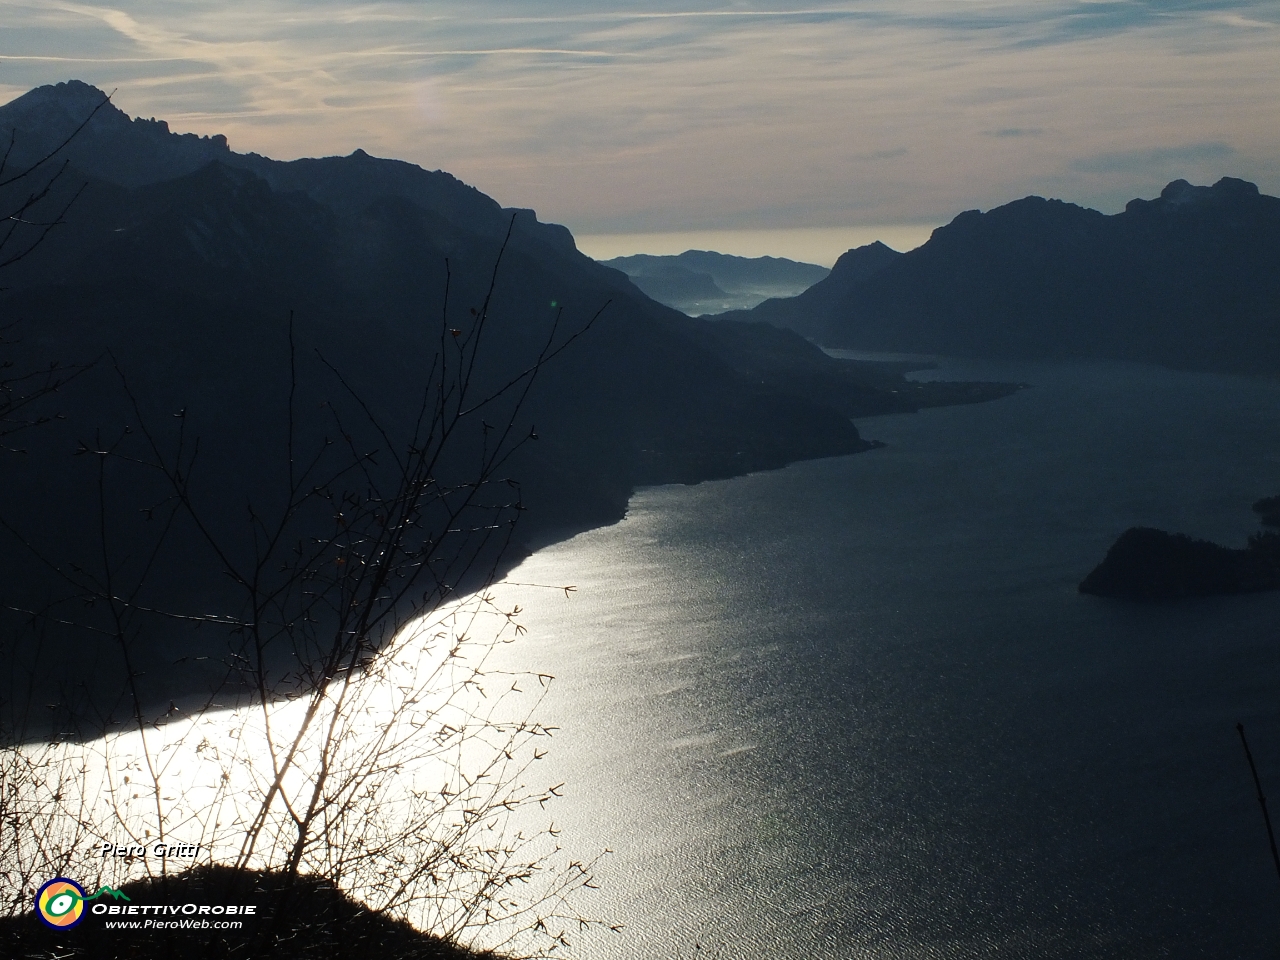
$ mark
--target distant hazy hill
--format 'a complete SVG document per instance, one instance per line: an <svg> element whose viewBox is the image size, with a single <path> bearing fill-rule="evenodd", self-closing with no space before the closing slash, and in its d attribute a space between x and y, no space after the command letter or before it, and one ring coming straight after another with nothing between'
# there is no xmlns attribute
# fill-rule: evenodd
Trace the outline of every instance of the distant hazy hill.
<svg viewBox="0 0 1280 960"><path fill-rule="evenodd" d="M498 273L473 387L496 390L527 368L561 316L559 340L604 308L594 328L542 371L514 425L515 436L538 435L504 467L518 485L499 494L523 506L516 549L621 518L637 484L692 482L869 448L849 419L856 415L1000 396L1000 388L948 392L948 385L909 385L894 371L835 360L794 334L761 324L725 325L687 317L648 299L622 274L580 255L565 227L539 223L531 211L509 210L447 174L364 154L289 162L232 153L223 139L172 135L160 121L131 120L109 105L74 139L50 208L87 182L87 188L47 243L0 275L4 359L18 371L102 358L97 367L49 399L44 411L66 417L22 435L23 456L0 449L0 518L13 525L0 548L1 606L33 610L66 592L57 569L100 569L96 458L72 454L115 442L142 459L150 455L139 430L144 419L173 451L178 429L199 449L191 474L210 525L250 552L254 530L246 518L279 502L289 466L284 445L290 397L289 316L295 314L301 450L338 436L391 468L385 437L359 425L362 414L322 360L333 364L394 437L409 434L420 406L425 372L476 324L504 235L513 230ZM15 143L10 170L54 148L103 97L87 84L44 86L0 108L0 138ZM230 583L194 529L175 529L168 553L152 560L147 601L155 610L225 609ZM150 510L168 496L155 476L113 478L107 514L114 554L124 563L143 563ZM45 642L0 654L6 670L34 655L56 660L64 685L119 675L119 657L91 636L66 631L53 619ZM173 621L137 637L149 697L162 701L194 680L172 678L173 654L206 652L216 638ZM434 468L437 483L466 483L475 457L502 424L502 408L470 418L456 454ZM6 613L0 631L10 641L27 621ZM134 389L143 421L121 388L116 361ZM339 431L325 403L348 410Z"/></svg>
<svg viewBox="0 0 1280 960"><path fill-rule="evenodd" d="M1212 187L1197 187L1180 180L1169 184L1157 200L1132 200L1124 212L1111 216L1060 201L1029 197L984 213L970 210L936 231L925 245L897 258L882 258L879 268L853 282L838 284L839 264L830 279L802 297L762 305L745 315L802 331L824 345L861 349L1001 357L1105 357L1161 363L1180 367L1280 373L1280 199L1259 194L1255 184L1225 177Z"/></svg>
<svg viewBox="0 0 1280 960"><path fill-rule="evenodd" d="M829 271L822 266L773 257L747 258L708 251L690 250L676 256L632 255L601 262L627 274L637 286L654 299L691 315L723 313L728 310L749 309L767 298L794 296L826 277Z"/></svg>

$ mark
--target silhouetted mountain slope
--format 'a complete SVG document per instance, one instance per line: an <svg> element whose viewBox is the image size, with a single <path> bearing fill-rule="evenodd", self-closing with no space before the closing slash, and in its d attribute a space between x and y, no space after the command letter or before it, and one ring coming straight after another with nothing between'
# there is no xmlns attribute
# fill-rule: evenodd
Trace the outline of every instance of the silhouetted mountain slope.
<svg viewBox="0 0 1280 960"><path fill-rule="evenodd" d="M98 111L86 135L73 139L57 157L109 181L126 186L138 186L191 173L215 159L225 161L231 156L225 136L204 137L172 134L164 120L133 119L110 105ZM20 170L40 159L69 136L104 99L106 94L89 84L74 80L63 83L39 87L0 107L0 139L6 146L13 140L8 170Z"/></svg>
<svg viewBox="0 0 1280 960"><path fill-rule="evenodd" d="M1168 185L1157 200L1132 200L1123 213L1109 216L1060 201L1029 197L984 213L969 211L934 232L930 240L825 303L814 298L762 305L751 316L803 331L826 345L861 349L1001 357L1104 357L1161 363L1176 366L1270 373L1280 372L1280 202L1245 181L1224 178L1212 187L1195 187L1181 180Z"/></svg>
<svg viewBox="0 0 1280 960"><path fill-rule="evenodd" d="M790 298L770 298L750 311L721 314L720 319L762 321L793 329L808 337L824 342L828 319L856 286L903 255L878 241L849 251L839 258L828 275L800 294Z"/></svg>
<svg viewBox="0 0 1280 960"><path fill-rule="evenodd" d="M601 262L627 274L637 286L654 299L692 315L724 312L729 309L747 309L767 298L793 296L826 277L829 271L821 266L773 257L748 258L709 251L690 250L675 256L663 256L642 254L620 257Z"/></svg>
<svg viewBox="0 0 1280 960"><path fill-rule="evenodd" d="M8 524L0 568L8 608L45 611L66 592L64 572L102 569L105 535L122 584L147 565L146 587L136 601L157 610L228 610L237 592L221 568L252 557L256 527L247 518L278 511L288 482L287 423L298 410L296 450L311 451L337 440L391 468L387 452L411 433L429 369L458 344L480 336L476 311L493 291L471 389L480 396L518 378L548 342L560 343L599 313L592 329L541 371L523 406L516 410L513 392L472 420L434 472L437 483L466 484L478 457L509 415L514 436L538 435L503 465L517 486L496 491L523 510L515 550L621 517L636 484L697 481L867 448L850 416L997 396L1010 389L993 384L953 396L950 385L921 385L895 393L898 374L833 359L791 333L691 319L649 300L621 274L581 255L564 227L539 223L531 211L507 210L449 175L363 155L284 163L231 153L219 138L177 137L156 122L132 121L107 105L73 142L74 165L57 185L64 195L89 181L64 224L35 253L4 271L0 311L20 332L5 353L21 371L49 362L98 364L45 401L66 418L22 434L23 456L9 454L0 475L0 514ZM154 704L213 683L220 665L215 634L173 620L137 626L136 655L147 667L139 681ZM35 91L0 109L0 132L11 131L24 156L43 156L99 102L91 87L72 83ZM161 477L127 465L151 456L144 425L171 456L181 440L206 525L227 540L225 556L215 556L189 522L179 520L162 553L151 556L149 517L171 495ZM7 672L53 654L67 689L92 678L99 689L123 680L117 653L54 618L39 621L46 639L6 655ZM464 570L449 568L438 574L446 584L465 585ZM9 613L9 639L34 622ZM376 415L387 435L363 423L360 403ZM212 654L198 672L172 664ZM290 338L298 367L291 409ZM97 449L121 451L100 471ZM511 240L493 273L508 227Z"/></svg>

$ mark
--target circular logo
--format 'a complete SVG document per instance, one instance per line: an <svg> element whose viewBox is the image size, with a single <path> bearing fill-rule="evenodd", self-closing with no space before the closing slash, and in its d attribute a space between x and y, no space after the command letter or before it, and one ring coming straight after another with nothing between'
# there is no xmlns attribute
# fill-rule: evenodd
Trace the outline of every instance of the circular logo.
<svg viewBox="0 0 1280 960"><path fill-rule="evenodd" d="M40 917L46 924L59 929L66 929L74 926L82 920L84 912L85 891L77 882L64 878L55 878L42 885L36 897L36 908Z"/></svg>

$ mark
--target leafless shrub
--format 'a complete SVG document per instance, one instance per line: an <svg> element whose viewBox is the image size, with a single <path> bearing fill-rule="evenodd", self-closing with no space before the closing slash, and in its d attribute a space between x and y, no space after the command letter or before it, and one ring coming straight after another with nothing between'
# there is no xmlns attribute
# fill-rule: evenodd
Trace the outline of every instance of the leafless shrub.
<svg viewBox="0 0 1280 960"><path fill-rule="evenodd" d="M7 854L0 862L0 881L7 892L4 907L7 915L28 908L30 894L51 870L64 872L86 841L86 811L73 800L82 771L60 759L56 744L39 744L20 750L15 745L25 740L32 712L42 708L32 700L31 691L13 691L0 702L9 712L0 711L0 800L0 844ZM57 165L57 157L108 101L107 96L71 134L35 162L15 168L11 162L18 136L15 130L0 157L0 271L31 255L60 224L83 190L82 186L60 199L56 189L67 173L67 162ZM8 445L13 434L48 422L56 415L33 410L38 403L87 369L85 365L65 367L55 360L40 368L20 368L12 356L17 331L14 322L0 322L0 455L22 453Z"/></svg>
<svg viewBox="0 0 1280 960"><path fill-rule="evenodd" d="M211 862L245 872L267 870L285 879L275 925L306 914L305 898L288 896L297 877L322 877L375 910L456 942L539 956L566 946L573 931L592 924L571 905L574 892L592 886L592 863L564 863L551 826L529 835L508 827L513 812L552 800L560 787L533 785L532 768L552 732L533 716L551 677L513 676L490 669L490 652L522 631L517 609L502 609L488 589L520 511L519 488L502 473L513 452L532 438L516 425L537 373L595 322L565 333L558 315L539 351L505 383L481 389L482 347L504 243L485 300L455 327L446 289L435 356L427 359L419 409L408 436L394 437L332 363L318 356L343 400L327 404L329 440L304 450L297 406L298 362L290 317L289 402L281 456L287 458L287 487L274 514L250 507L239 545L231 544L193 485L200 448L180 412L173 437L150 425L123 369L117 368L144 450L98 436L82 442L80 453L96 470L103 559L99 571L59 567L78 602L96 607L101 641L113 643L126 667L129 721L120 729L77 715L77 740L30 744L11 723L0 759L0 810L8 840L0 851L0 875L17 894L4 906L11 915L29 909L29 895L42 879L67 874L110 885L172 869L172 860L92 858L96 844L198 843ZM238 592L238 607L215 613L157 609L139 603L139 582L123 583L106 533L114 496L109 465L121 461L161 479L168 494L152 509L161 519L153 560L178 515L193 525ZM210 699L155 715L138 688L133 642L141 620L197 621L229 638L224 681ZM470 579L479 591L459 598L457 585ZM49 613L32 610L33 625Z"/></svg>

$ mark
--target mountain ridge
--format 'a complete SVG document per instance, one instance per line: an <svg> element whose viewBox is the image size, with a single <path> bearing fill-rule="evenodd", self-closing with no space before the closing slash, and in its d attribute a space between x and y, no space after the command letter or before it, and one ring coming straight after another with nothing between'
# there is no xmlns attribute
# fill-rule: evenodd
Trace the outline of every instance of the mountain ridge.
<svg viewBox="0 0 1280 960"><path fill-rule="evenodd" d="M1245 373L1280 374L1280 199L1261 194L1255 184L1226 176L1209 187L1173 180L1155 200L1134 199L1121 214L1108 215L1063 201L1031 196L989 210L963 212L932 234L929 241L821 300L813 296L766 304L728 319L764 320L799 331L825 346L866 350L1015 359L1106 358Z"/></svg>

